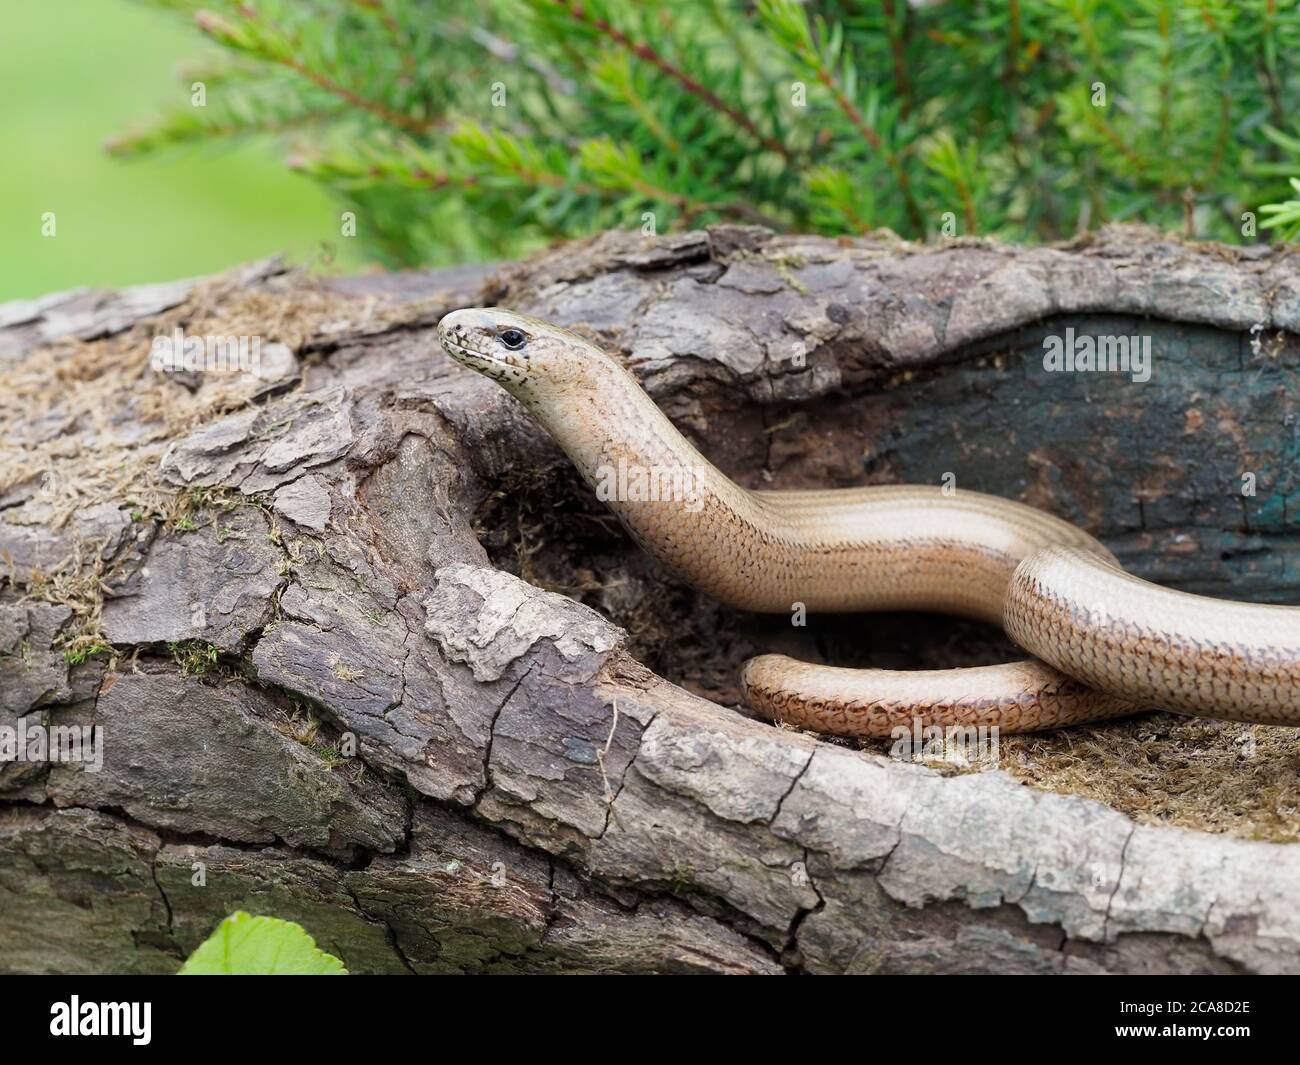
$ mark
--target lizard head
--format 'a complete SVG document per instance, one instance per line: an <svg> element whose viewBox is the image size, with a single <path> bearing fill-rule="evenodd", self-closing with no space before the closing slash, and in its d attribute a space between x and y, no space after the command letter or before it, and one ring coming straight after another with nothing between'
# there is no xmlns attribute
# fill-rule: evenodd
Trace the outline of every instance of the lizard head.
<svg viewBox="0 0 1300 1065"><path fill-rule="evenodd" d="M459 309L444 316L438 326L439 342L454 360L495 380L513 394L523 399L595 380L610 357L593 343L568 330L518 313L496 308Z"/></svg>

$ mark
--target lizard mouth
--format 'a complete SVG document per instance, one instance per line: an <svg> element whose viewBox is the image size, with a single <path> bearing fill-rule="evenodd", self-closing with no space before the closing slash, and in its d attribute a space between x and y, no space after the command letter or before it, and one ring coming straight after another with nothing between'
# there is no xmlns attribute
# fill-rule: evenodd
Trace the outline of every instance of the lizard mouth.
<svg viewBox="0 0 1300 1065"><path fill-rule="evenodd" d="M497 361L485 352L471 346L461 337L455 336L445 332L440 332L439 339L445 351L455 360L462 363L481 362L490 362Z"/></svg>
<svg viewBox="0 0 1300 1065"><path fill-rule="evenodd" d="M503 384L522 382L527 375L523 368L514 364L506 358L490 352L477 344L467 329L453 324L450 328L439 326L439 339L443 348L453 360Z"/></svg>

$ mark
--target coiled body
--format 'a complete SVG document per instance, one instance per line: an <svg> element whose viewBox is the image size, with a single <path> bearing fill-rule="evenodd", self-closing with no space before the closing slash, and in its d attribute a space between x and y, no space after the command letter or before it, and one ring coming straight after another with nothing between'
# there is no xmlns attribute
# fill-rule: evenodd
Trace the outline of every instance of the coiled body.
<svg viewBox="0 0 1300 1065"><path fill-rule="evenodd" d="M998 666L923 672L840 669L767 654L747 662L742 678L749 705L773 718L825 732L858 737L886 737L900 725L995 725L1008 732L1056 727L1130 713L1152 705L1191 714L1300 725L1300 609L1225 602L1164 590L1123 572L1103 545L1071 524L1018 503L977 493L918 486L756 493L737 486L703 458L614 359L581 338L543 322L495 309L453 312L439 325L442 343L453 357L499 381L530 408L641 546L704 593L737 608L763 612L921 610L963 615L1003 625L1016 642L1041 659Z"/></svg>

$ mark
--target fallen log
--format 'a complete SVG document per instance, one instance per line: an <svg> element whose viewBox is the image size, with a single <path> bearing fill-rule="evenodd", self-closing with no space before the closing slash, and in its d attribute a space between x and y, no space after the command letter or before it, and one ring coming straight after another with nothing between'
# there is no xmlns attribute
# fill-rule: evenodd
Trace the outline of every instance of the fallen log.
<svg viewBox="0 0 1300 1065"><path fill-rule="evenodd" d="M0 970L24 972L172 972L224 914L241 909L295 919L354 972L1300 972L1298 732L1155 716L1001 744L994 764L924 764L756 722L737 707L736 667L759 649L854 665L965 665L1012 655L1002 636L978 625L927 618L755 619L710 604L640 555L525 412L492 383L453 364L436 346L435 323L453 307L495 302L581 329L623 355L657 401L726 474L753 488L944 481L1026 501L1088 528L1138 575L1187 590L1266 602L1297 602L1295 483L1300 438L1292 389L1300 359L1300 256L1285 250L1188 245L1122 228L1065 247L1019 248L972 240L934 247L881 238L839 241L725 227L658 238L612 232L500 267L318 280L263 262L215 279L0 305L0 560L0 736L99 728L101 765L36 757L0 764ZM257 338L261 375L162 371L150 356L178 327L188 336ZM1044 356L1081 339L1135 338L1150 370L1056 372Z"/></svg>

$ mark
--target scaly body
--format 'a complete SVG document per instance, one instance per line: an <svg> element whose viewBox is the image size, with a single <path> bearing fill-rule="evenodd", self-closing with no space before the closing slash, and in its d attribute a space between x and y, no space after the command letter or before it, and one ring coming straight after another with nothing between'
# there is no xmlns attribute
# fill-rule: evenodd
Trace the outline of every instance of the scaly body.
<svg viewBox="0 0 1300 1065"><path fill-rule="evenodd" d="M809 611L927 610L964 615L1003 625L1018 643L1043 660L977 668L912 672L841 669L765 654L745 664L743 682L749 705L771 717L820 731L859 737L881 737L919 717L927 724L997 725L1006 732L1051 728L1135 712L1145 705L1248 721L1300 724L1300 609L1224 602L1162 589L1124 573L1108 550L1081 529L1022 504L972 492L913 486L786 492L749 492L725 477L673 426L618 361L576 334L512 312L492 309L454 311L439 324L441 343L454 358L500 382L535 414L593 487L608 487L619 470L652 475L656 491L599 492L638 544L694 586L728 605L753 611L789 613L800 602Z"/></svg>

